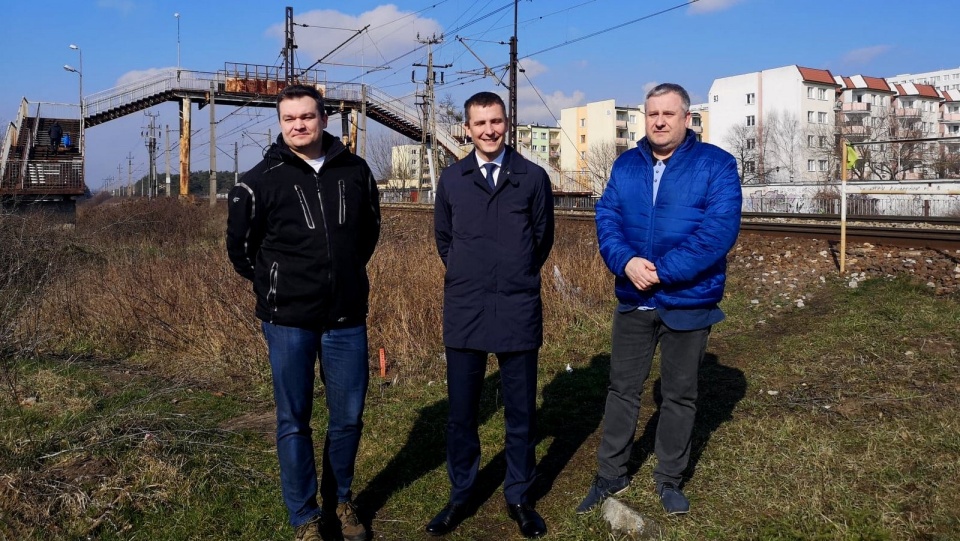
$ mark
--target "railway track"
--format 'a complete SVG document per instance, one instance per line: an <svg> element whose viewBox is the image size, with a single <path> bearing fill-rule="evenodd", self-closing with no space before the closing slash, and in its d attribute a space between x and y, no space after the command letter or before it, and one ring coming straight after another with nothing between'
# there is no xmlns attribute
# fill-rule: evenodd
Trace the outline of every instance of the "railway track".
<svg viewBox="0 0 960 541"><path fill-rule="evenodd" d="M846 236L848 243L866 243L916 248L960 250L960 218L936 217L870 216L855 216L847 219ZM750 235L822 239L839 241L841 232L839 215L819 215L752 213L744 213L740 233ZM594 221L593 210L576 210L556 209L557 220ZM395 203L382 205L386 208L404 212L432 212L432 205Z"/></svg>

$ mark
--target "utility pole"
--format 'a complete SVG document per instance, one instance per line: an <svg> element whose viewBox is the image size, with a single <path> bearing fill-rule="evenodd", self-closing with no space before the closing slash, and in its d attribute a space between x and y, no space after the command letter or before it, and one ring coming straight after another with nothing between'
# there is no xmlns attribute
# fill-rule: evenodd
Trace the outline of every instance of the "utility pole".
<svg viewBox="0 0 960 541"><path fill-rule="evenodd" d="M166 169L166 188L165 195L170 198L171 192L171 176L170 155L171 151L170 144L169 127L169 123L166 126L166 149L165 153Z"/></svg>
<svg viewBox="0 0 960 541"><path fill-rule="evenodd" d="M129 193L131 196L135 195L134 187L132 179L132 160L133 158L132 153L128 153L127 160L128 158L128 177Z"/></svg>
<svg viewBox="0 0 960 541"><path fill-rule="evenodd" d="M159 113L153 113L145 112L145 115L149 117L150 121L146 131L141 133L145 140L145 144L148 150L148 170L147 181L149 185L146 190L148 199L153 196L156 183L156 161L157 139L157 127L154 120L159 116ZM145 191L142 184L141 195Z"/></svg>
<svg viewBox="0 0 960 541"><path fill-rule="evenodd" d="M235 176L234 181L234 185L238 184L239 179L238 170L239 172L238 165L238 143L239 142L235 141L234 148L234 170Z"/></svg>
<svg viewBox="0 0 960 541"><path fill-rule="evenodd" d="M508 144L516 149L517 103L517 99L518 49L517 43L518 25L518 4L519 0L514 0L514 30L513 35L510 40L510 71L509 94L509 129Z"/></svg>
<svg viewBox="0 0 960 541"><path fill-rule="evenodd" d="M294 42L294 37L293 8L288 6L285 11L285 45L283 50L285 67L285 81L289 84L296 82L297 78L294 69L294 51L297 47Z"/></svg>
<svg viewBox="0 0 960 541"><path fill-rule="evenodd" d="M124 184L122 180L122 165L118 163L118 171L116 179L119 187L120 195L125 195L126 190L124 188Z"/></svg>
<svg viewBox="0 0 960 541"><path fill-rule="evenodd" d="M427 68L424 93L421 148L418 189L423 181L423 163L425 158L429 167L429 175L432 193L436 193L436 177L435 173L436 153L436 130L435 97L436 74L433 68L449 68L453 64L439 65L434 65L432 49L435 44L443 43L443 35L438 38L435 34L430 38L421 40L418 33L417 42L428 45L428 63L424 65L415 63L414 66ZM443 84L443 78L441 73L441 84Z"/></svg>
<svg viewBox="0 0 960 541"><path fill-rule="evenodd" d="M217 152L216 139L215 99L216 82L211 82L210 89L209 110L210 108L210 168L209 191L209 206L216 206L217 186L217 167L216 156Z"/></svg>

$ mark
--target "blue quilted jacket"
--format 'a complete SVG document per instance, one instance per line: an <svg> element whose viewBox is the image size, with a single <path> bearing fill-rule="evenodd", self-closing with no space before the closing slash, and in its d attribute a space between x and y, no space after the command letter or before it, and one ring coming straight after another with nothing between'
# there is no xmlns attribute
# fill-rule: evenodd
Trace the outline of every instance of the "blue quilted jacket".
<svg viewBox="0 0 960 541"><path fill-rule="evenodd" d="M653 166L655 162L646 137L615 161L608 184L596 208L596 223L600 254L615 277L616 296L621 303L671 309L711 308L722 299L726 274L726 255L735 243L740 227L742 195L735 158L718 147L697 141L694 133L688 129L686 138L672 155L661 178L657 199L653 204ZM636 255L655 263L660 284L648 291L637 290L625 275L625 265Z"/></svg>

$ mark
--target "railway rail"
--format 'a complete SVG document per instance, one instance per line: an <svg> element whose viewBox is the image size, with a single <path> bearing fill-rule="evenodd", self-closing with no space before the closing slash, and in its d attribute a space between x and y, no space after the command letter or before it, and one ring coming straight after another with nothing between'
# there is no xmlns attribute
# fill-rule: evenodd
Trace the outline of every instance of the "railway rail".
<svg viewBox="0 0 960 541"><path fill-rule="evenodd" d="M868 216L854 216L847 219L846 238L848 243L866 243L916 248L960 250L960 218L942 217ZM768 236L840 240L840 219L838 215L808 215L792 213L781 214L767 213L744 213L741 225L741 234ZM595 218L592 210L570 210L557 208L556 213L558 220L576 220L591 221ZM432 205L420 204L390 203L382 207L407 212L432 212Z"/></svg>

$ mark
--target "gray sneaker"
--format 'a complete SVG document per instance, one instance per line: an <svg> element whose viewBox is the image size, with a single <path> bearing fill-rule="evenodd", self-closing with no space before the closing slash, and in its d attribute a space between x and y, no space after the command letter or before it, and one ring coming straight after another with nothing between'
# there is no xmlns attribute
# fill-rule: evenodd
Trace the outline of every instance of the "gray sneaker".
<svg viewBox="0 0 960 541"><path fill-rule="evenodd" d="M599 505L602 501L611 496L624 492L628 487L630 483L630 479L627 475L614 479L607 479L597 475L594 480L587 495L578 506L576 510L577 514L587 513Z"/></svg>
<svg viewBox="0 0 960 541"><path fill-rule="evenodd" d="M667 514L674 515L687 514L690 509L690 504L688 499L678 487L672 483L662 483L658 491L662 506Z"/></svg>

